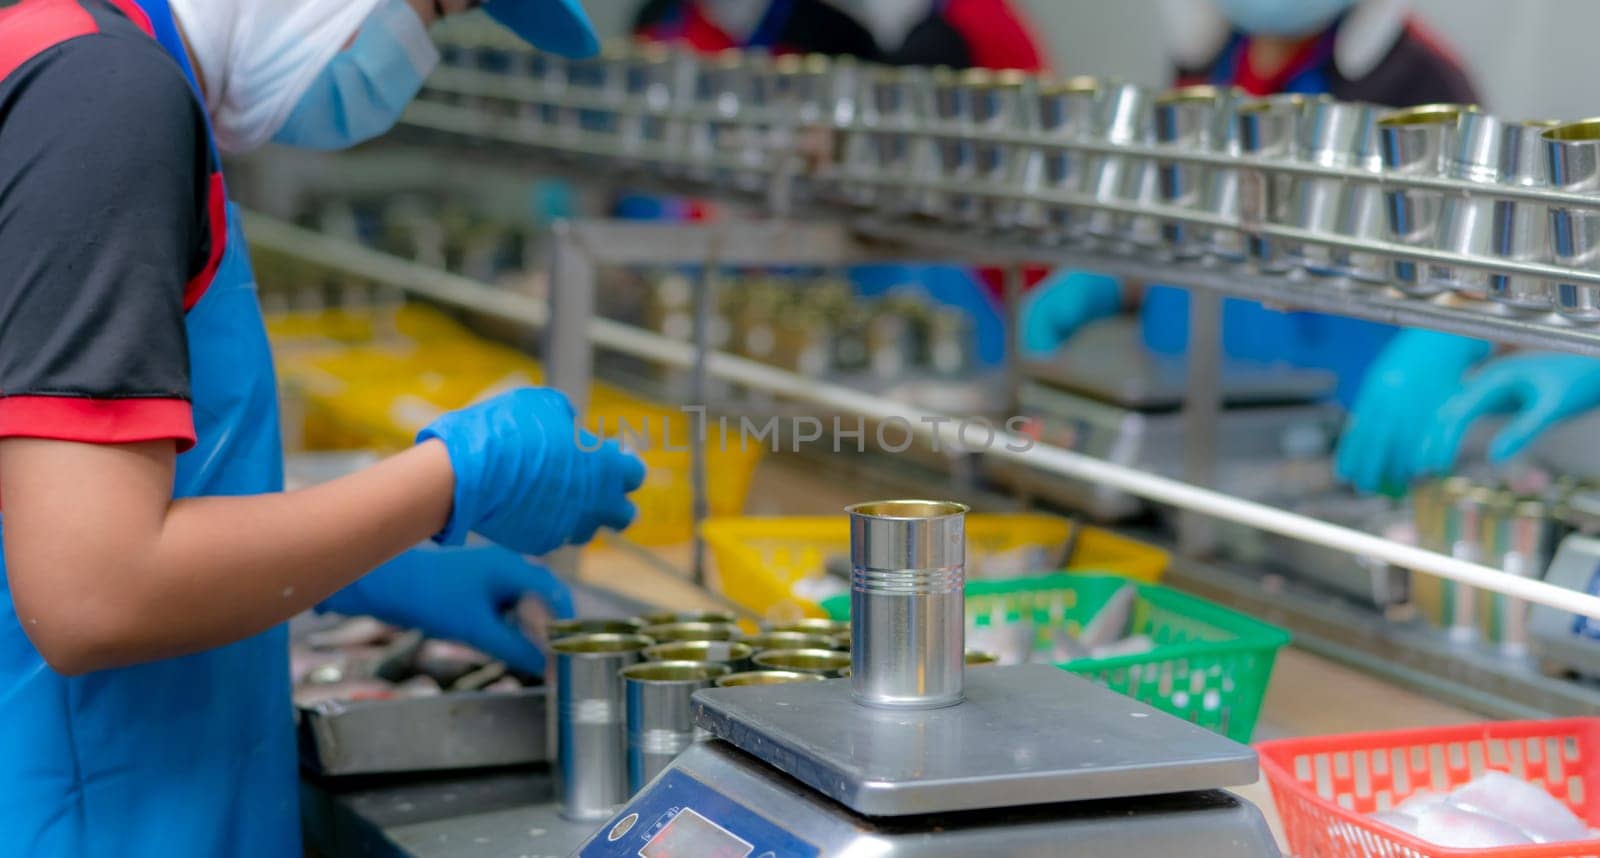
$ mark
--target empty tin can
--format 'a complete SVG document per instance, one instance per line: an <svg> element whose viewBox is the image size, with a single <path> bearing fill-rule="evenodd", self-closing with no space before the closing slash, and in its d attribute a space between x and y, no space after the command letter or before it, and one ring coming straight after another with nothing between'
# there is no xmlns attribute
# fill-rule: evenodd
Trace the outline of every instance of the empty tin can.
<svg viewBox="0 0 1600 858"><path fill-rule="evenodd" d="M753 646L757 652L784 649L844 649L837 646L836 635L831 635L789 630L775 630L757 634L741 639Z"/></svg>
<svg viewBox="0 0 1600 858"><path fill-rule="evenodd" d="M1046 81L1038 89L1038 129L1048 139L1063 141L1079 141L1092 137L1096 128L1104 86L1096 77L1077 77L1062 81ZM1055 192L1081 192L1085 187L1089 158L1078 151L1052 149L1044 151L1042 159L1042 189ZM1071 206L1049 203L1043 212L1049 237L1069 241L1084 237L1088 212Z"/></svg>
<svg viewBox="0 0 1600 858"><path fill-rule="evenodd" d="M932 708L953 705L963 700L965 514L969 508L958 503L920 500L895 500L861 503L850 507L852 582L851 594L852 696L862 704L888 708Z"/></svg>
<svg viewBox="0 0 1600 858"><path fill-rule="evenodd" d="M1153 163L1146 159L1134 159L1120 154L1109 153L1092 155L1084 179L1084 192L1098 203L1133 203L1155 201L1158 197L1157 176ZM1119 145L1150 143L1154 138L1152 104L1149 92L1134 84L1120 84L1108 88L1101 102L1093 139L1097 142ZM1085 230L1087 234L1103 240L1131 236L1132 220L1115 212L1096 210L1089 214ZM1145 229L1151 241L1159 241L1159 230L1152 220ZM1120 228L1124 223L1131 227L1126 233Z"/></svg>
<svg viewBox="0 0 1600 858"><path fill-rule="evenodd" d="M1455 130L1462 117L1475 109L1461 105L1435 104L1389 112L1379 117L1377 123L1381 153L1386 173L1393 176L1435 178L1444 176L1449 145L1455 138ZM1443 195L1436 191L1400 187L1384 190L1384 198L1389 238L1398 243L1430 249L1436 245ZM1402 291L1415 297L1428 297L1443 291L1445 287L1422 275L1422 266L1411 260L1395 258L1389 265L1396 285Z"/></svg>
<svg viewBox="0 0 1600 858"><path fill-rule="evenodd" d="M635 619L602 618L557 619L550 624L552 640L575 635L605 633L630 635L638 633L645 623Z"/></svg>
<svg viewBox="0 0 1600 858"><path fill-rule="evenodd" d="M777 685L808 682L823 681L826 677L816 674L776 670L760 670L727 675L715 681L716 687L731 687Z"/></svg>
<svg viewBox="0 0 1600 858"><path fill-rule="evenodd" d="M1545 263L1550 261L1548 207L1538 203L1495 199L1477 195L1451 195L1442 202L1436 248L1460 254L1498 257L1514 261ZM1456 125L1444 174L1468 182L1538 188L1546 183L1541 135L1553 122L1505 122L1478 112L1463 113ZM1516 309L1547 312L1553 308L1553 285L1541 278L1440 265L1428 265L1426 274L1433 285L1474 298L1488 299Z"/></svg>
<svg viewBox="0 0 1600 858"><path fill-rule="evenodd" d="M1238 146L1242 154L1264 159L1291 161L1297 157L1298 129L1309 99L1301 95L1286 94L1251 100L1238 107ZM1208 209L1216 214L1238 216L1241 220L1280 225L1291 225L1290 202L1296 180L1287 175L1254 171L1248 175L1236 171L1218 171L1230 177L1233 184L1220 189L1208 199ZM1228 260L1248 258L1264 273L1286 273L1296 268L1295 262L1286 258L1280 240L1247 230L1235 235L1223 229L1212 234L1211 252L1218 258Z"/></svg>
<svg viewBox="0 0 1600 858"><path fill-rule="evenodd" d="M1025 148L1015 143L979 139L974 150L976 180L996 195L985 198L980 207L987 226L1008 229L1016 228L1022 220L1024 201L1013 197L1024 189L1027 169ZM973 87L973 128L978 131L996 134L1032 134L1036 129L1033 112L1023 107L1034 103L1032 79L1016 69L995 72L988 81Z"/></svg>
<svg viewBox="0 0 1600 858"><path fill-rule="evenodd" d="M638 792L685 750L708 735L694 726L691 698L696 691L712 687L717 679L729 675L730 669L724 665L693 661L662 661L641 663L622 669L620 673L625 689L628 742L627 747L628 786L630 795Z"/></svg>
<svg viewBox="0 0 1600 858"><path fill-rule="evenodd" d="M658 643L681 641L728 641L738 638L738 630L736 626L724 623L680 622L645 626L639 633Z"/></svg>
<svg viewBox="0 0 1600 858"><path fill-rule="evenodd" d="M948 183L961 184L973 181L977 174L976 145L970 134L975 122L975 102L978 91L992 84L993 73L986 69L970 69L959 72L947 67L937 67L930 74L933 116L941 133L936 137L935 146L938 156L937 180ZM964 223L976 222L980 212L980 201L971 195L958 192L950 192L926 197L921 213L933 218Z"/></svg>
<svg viewBox="0 0 1600 858"><path fill-rule="evenodd" d="M1321 166L1351 169L1371 173L1374 182L1353 182L1338 178L1309 176L1296 178L1292 185L1290 208L1291 225L1305 231L1341 238L1382 239L1386 233L1382 194L1376 182L1383 168L1376 136L1376 109L1370 105L1338 102L1328 98L1315 98L1306 105L1298 130L1297 154L1300 161ZM1352 252L1326 245L1286 243L1284 252L1316 276L1345 277L1382 284L1388 280L1385 261L1370 254Z"/></svg>
<svg viewBox="0 0 1600 858"><path fill-rule="evenodd" d="M1208 86L1196 86L1177 89L1158 98L1155 105L1155 132L1157 142L1181 149L1229 152L1236 141L1233 118L1239 91ZM1170 207L1200 210L1213 169L1169 160L1157 163L1161 201ZM1195 259L1206 255L1207 248L1203 240L1208 230L1177 221L1162 223L1163 238L1178 259Z"/></svg>
<svg viewBox="0 0 1600 858"><path fill-rule="evenodd" d="M1482 563L1493 535L1488 526L1497 500L1496 490L1485 486L1455 483L1447 483L1445 490L1445 538L1452 556L1469 562ZM1477 611L1478 592L1475 588L1445 579L1443 583L1443 620L1451 639L1459 643L1470 643L1480 638Z"/></svg>
<svg viewBox="0 0 1600 858"><path fill-rule="evenodd" d="M755 650L751 644L741 641L680 641L657 644L648 648L642 653L648 661L682 661L703 662L727 666L733 672L748 670Z"/></svg>
<svg viewBox="0 0 1600 858"><path fill-rule="evenodd" d="M820 617L808 617L780 623L769 624L767 630L774 632L790 631L825 636L832 636L849 632L849 622Z"/></svg>
<svg viewBox="0 0 1600 858"><path fill-rule="evenodd" d="M729 625L738 623L738 615L732 611L710 609L704 610L660 611L642 615L642 625L660 625L678 623L708 623Z"/></svg>
<svg viewBox="0 0 1600 858"><path fill-rule="evenodd" d="M830 649L785 649L759 651L752 657L754 667L761 669L815 674L830 678L840 677L842 671L851 665L850 654Z"/></svg>
<svg viewBox="0 0 1600 858"><path fill-rule="evenodd" d="M1600 192L1600 117L1557 126L1543 132L1549 184L1557 190L1589 194ZM1592 271L1600 269L1600 211L1552 204L1550 229L1554 259L1560 265ZM1600 285L1579 283L1557 282L1556 287L1556 308L1562 315L1575 321L1587 323L1600 321Z"/></svg>
<svg viewBox="0 0 1600 858"><path fill-rule="evenodd" d="M608 818L629 797L625 700L620 670L639 662L650 640L639 635L591 634L558 639L551 643L550 700L554 701L555 718L549 719L561 816L569 819L587 821Z"/></svg>

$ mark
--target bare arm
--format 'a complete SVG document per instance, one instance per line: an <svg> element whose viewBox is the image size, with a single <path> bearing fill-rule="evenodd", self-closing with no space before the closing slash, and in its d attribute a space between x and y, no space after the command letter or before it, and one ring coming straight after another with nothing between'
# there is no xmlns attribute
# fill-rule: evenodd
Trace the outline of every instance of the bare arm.
<svg viewBox="0 0 1600 858"><path fill-rule="evenodd" d="M52 668L72 674L171 657L220 646L260 632L317 603L391 557L442 529L450 512L454 476L443 444L433 440L344 479L289 493L171 500L175 455L172 442L106 445L23 438L0 439L0 494L4 499L4 548L9 584L21 625Z"/></svg>

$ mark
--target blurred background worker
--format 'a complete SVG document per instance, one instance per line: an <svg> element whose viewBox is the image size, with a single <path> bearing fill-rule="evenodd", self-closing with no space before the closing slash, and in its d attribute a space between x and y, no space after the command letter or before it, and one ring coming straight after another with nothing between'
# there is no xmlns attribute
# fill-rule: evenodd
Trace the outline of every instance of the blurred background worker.
<svg viewBox="0 0 1600 858"><path fill-rule="evenodd" d="M1476 91L1461 68L1439 42L1408 17L1403 0L1164 0L1162 6L1170 56L1180 85L1214 84L1239 87L1250 95L1328 93L1340 99L1400 107L1437 102L1476 103ZM1338 379L1336 397L1352 412L1336 458L1338 475L1364 490L1402 490L1413 474L1418 428L1433 420L1469 369L1489 355L1489 345L1466 338L1424 331L1402 331L1366 321L1308 313L1283 313L1246 300L1226 299L1223 309L1223 348L1228 357L1333 371ZM1158 355L1183 356L1188 346L1188 292L1156 285L1139 293L1113 278L1088 272L1060 271L1033 292L1024 310L1024 347L1037 355L1051 353L1087 324L1137 306L1144 345Z"/></svg>
<svg viewBox="0 0 1600 858"><path fill-rule="evenodd" d="M465 0L38 0L0 3L0 249L8 274L0 283L0 492L4 497L4 573L0 601L0 817L8 855L300 855L286 619L312 606L379 616L473 644L530 673L542 670L541 652L503 617L524 595L542 599L553 614L572 612L564 585L522 557L588 541L599 527L627 527L644 467L632 454L578 435L572 408L559 392L525 387L433 421L411 449L352 475L285 495L275 380L245 239L226 194L217 151L244 152L275 138L332 149L383 132L417 90L436 58L425 29L438 15L479 4ZM599 45L577 0L489 0L487 12L544 49L583 56ZM460 548L470 531L505 546Z"/></svg>
<svg viewBox="0 0 1600 858"><path fill-rule="evenodd" d="M678 44L705 54L736 48L764 48L773 52L845 56L884 64L1040 72L1048 65L1034 29L1010 0L645 0L634 17L633 32L641 39ZM965 310L973 320L977 358L991 368L1003 362L1007 338L1000 303L1003 271L911 262L854 266L847 273L858 295L879 296L903 289L917 289L937 303ZM703 219L709 210L700 202L630 194L618 203L617 215L630 218Z"/></svg>

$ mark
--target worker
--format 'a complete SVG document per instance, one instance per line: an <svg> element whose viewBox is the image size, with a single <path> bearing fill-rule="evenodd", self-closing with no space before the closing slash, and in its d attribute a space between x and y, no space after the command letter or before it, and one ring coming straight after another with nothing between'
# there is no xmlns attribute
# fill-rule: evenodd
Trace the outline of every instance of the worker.
<svg viewBox="0 0 1600 858"><path fill-rule="evenodd" d="M1281 92L1328 93L1340 99L1399 107L1435 102L1476 103L1476 93L1465 73L1433 36L1407 15L1404 0L1164 0L1164 20L1179 85L1212 84L1237 86L1256 97ZM1490 354L1488 343L1419 329L1402 331L1370 322L1317 314L1277 312L1252 301L1229 299L1224 302L1223 347L1229 357L1330 370L1338 377L1337 399L1351 411L1336 457L1336 473L1364 491L1403 491L1410 480L1419 432L1460 386L1466 372ZM1030 295L1024 310L1023 347L1039 355L1053 351L1085 325L1139 304L1144 344L1159 355L1182 355L1187 349L1188 293L1177 288L1153 286L1140 296L1113 278L1088 272L1060 271Z"/></svg>
<svg viewBox="0 0 1600 858"><path fill-rule="evenodd" d="M319 603L384 616L483 647L527 670L540 668L538 650L508 633L499 612L526 594L546 598L559 614L572 608L559 582L521 558L584 542L600 527L624 528L636 513L627 497L644 476L633 454L576 432L573 409L559 392L527 387L441 417L420 433L415 446L363 472L284 494L275 382L238 213L228 203L217 150L245 151L274 137L299 110L293 133L329 144L385 123L318 126L385 87L387 67L360 59L375 47L374 25L409 47L420 74L430 61L424 28L440 13L475 4L453 0L12 0L0 5L0 260L0 496L4 497L0 640L0 826L7 855L286 856L302 854L285 619ZM593 53L597 42L577 0L489 0L486 11L543 49L572 54ZM308 95L332 60L338 93ZM496 545L459 548L471 532Z"/></svg>

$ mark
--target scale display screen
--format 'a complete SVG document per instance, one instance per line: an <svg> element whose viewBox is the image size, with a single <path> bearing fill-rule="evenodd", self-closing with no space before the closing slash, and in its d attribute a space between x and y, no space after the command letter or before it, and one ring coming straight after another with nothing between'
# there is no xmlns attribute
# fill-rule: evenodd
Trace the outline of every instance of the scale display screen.
<svg viewBox="0 0 1600 858"><path fill-rule="evenodd" d="M641 858L745 858L753 851L754 846L689 808L685 808L653 837L638 853Z"/></svg>

